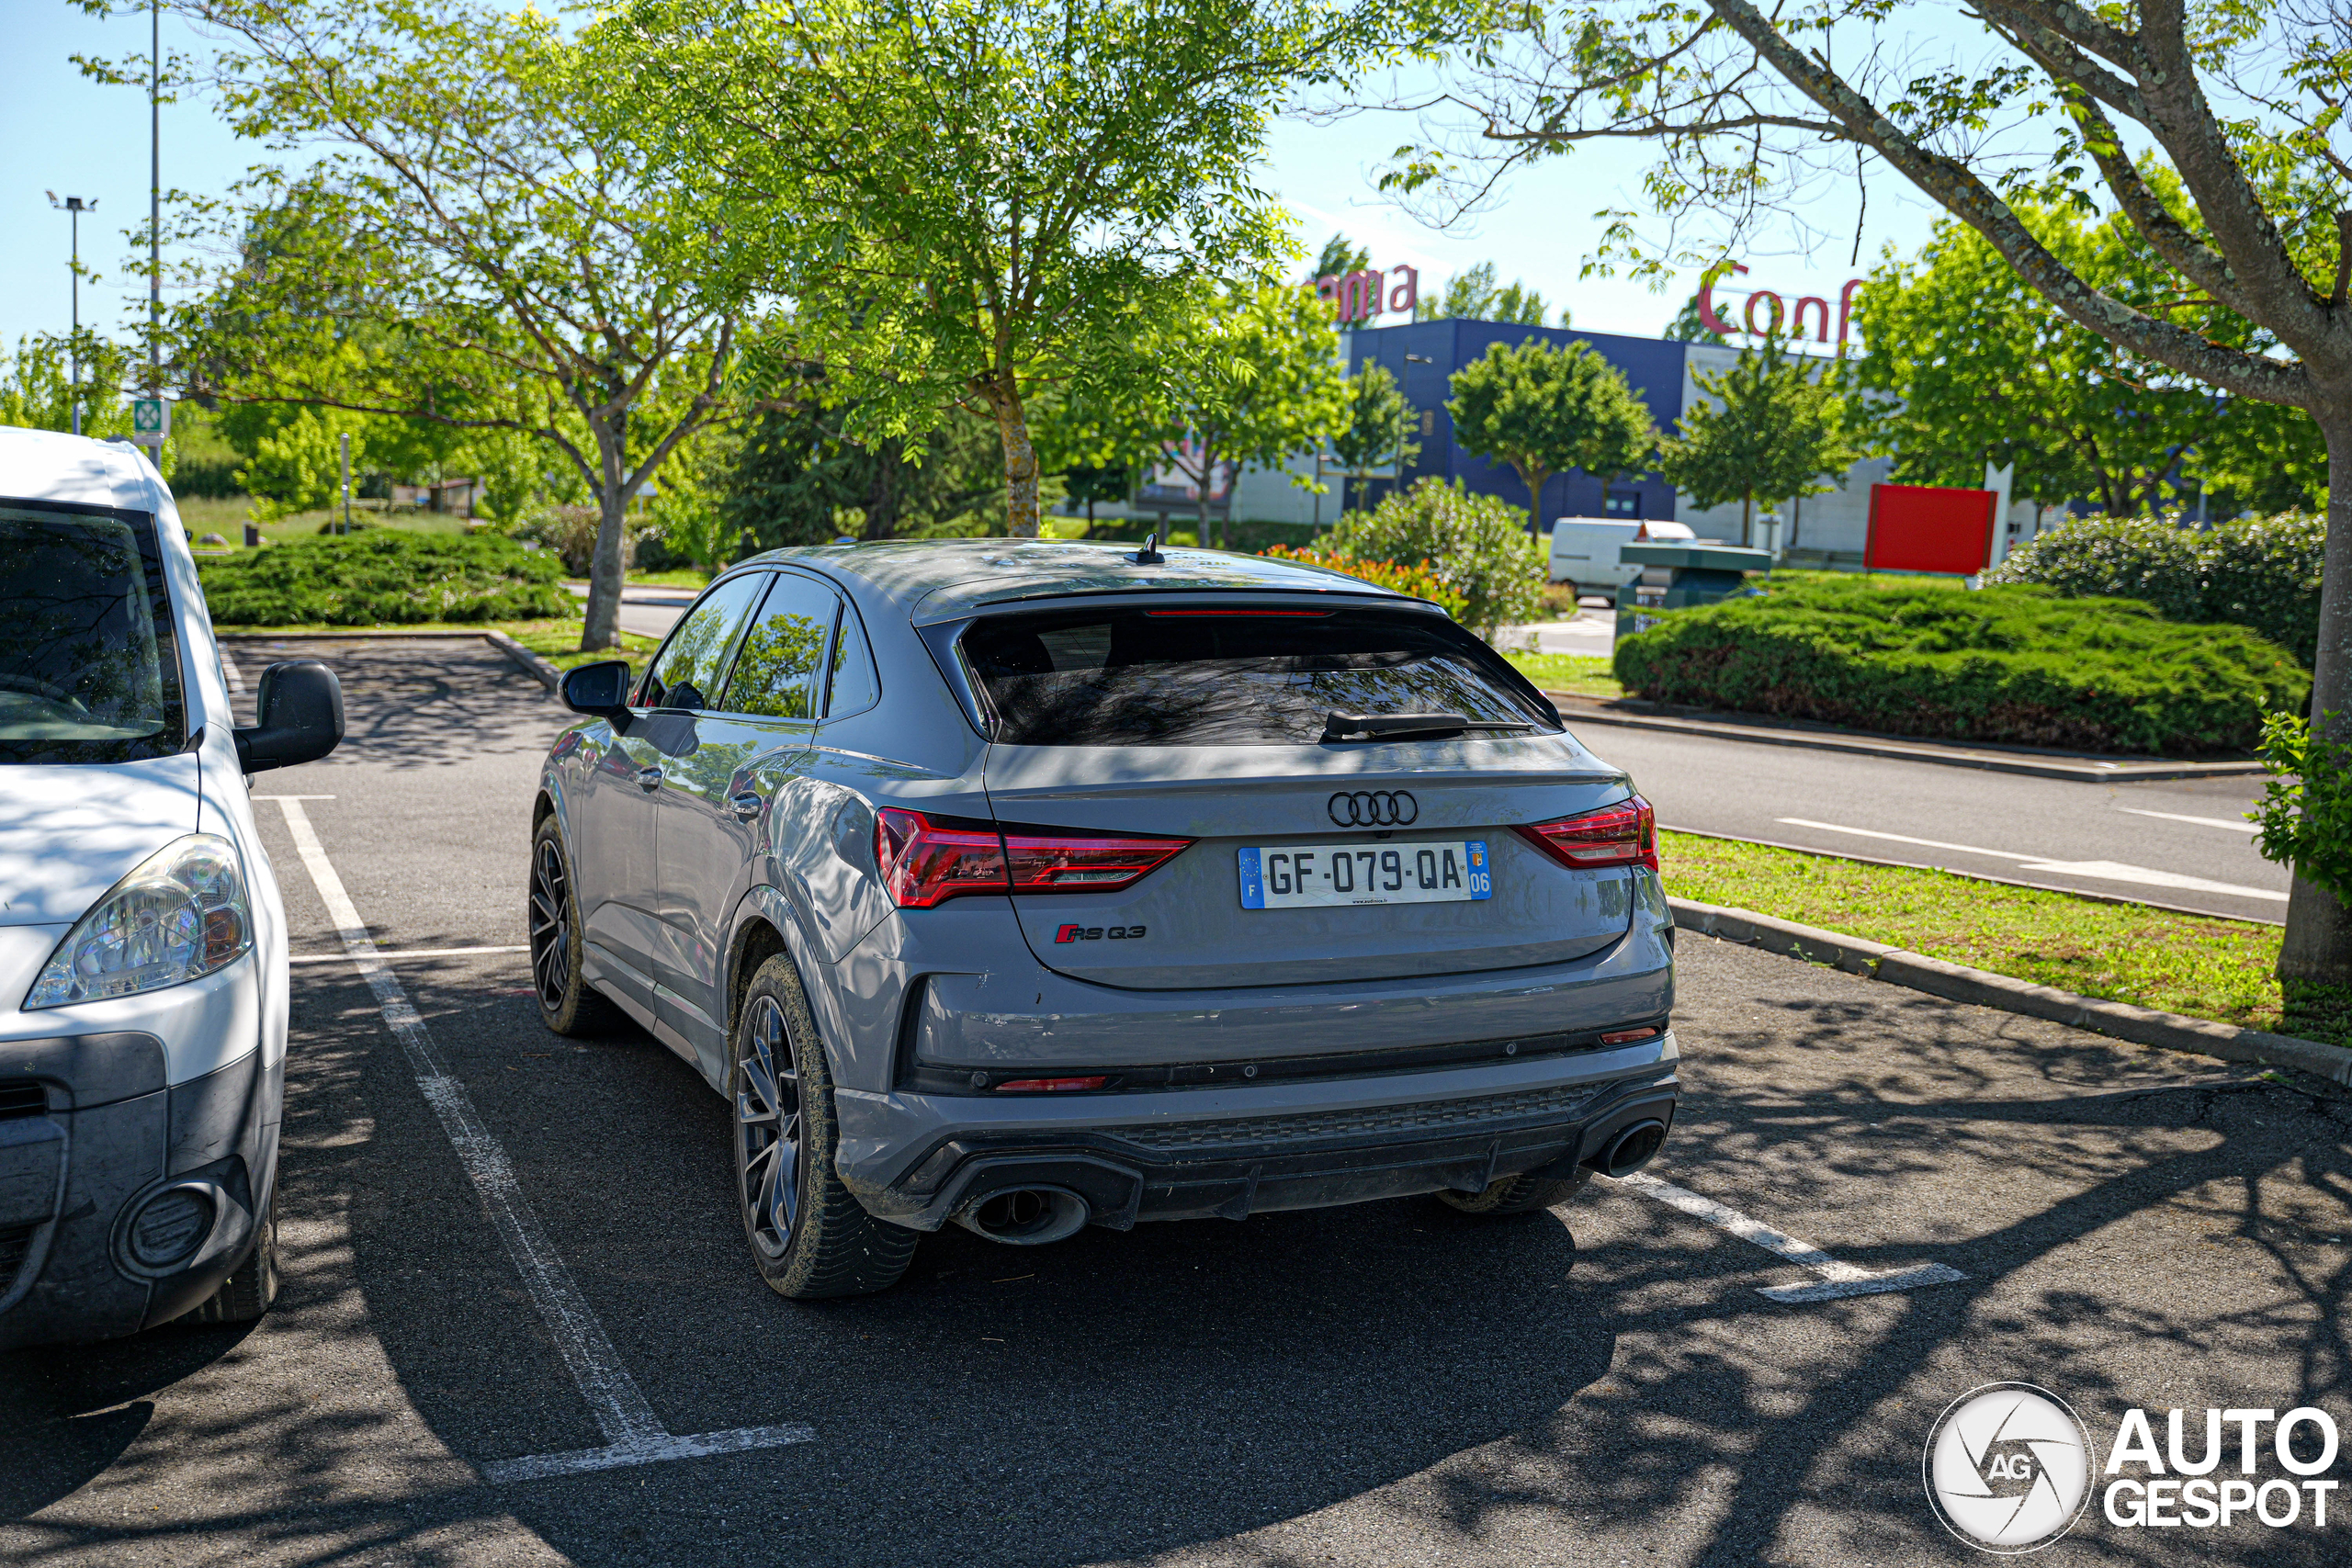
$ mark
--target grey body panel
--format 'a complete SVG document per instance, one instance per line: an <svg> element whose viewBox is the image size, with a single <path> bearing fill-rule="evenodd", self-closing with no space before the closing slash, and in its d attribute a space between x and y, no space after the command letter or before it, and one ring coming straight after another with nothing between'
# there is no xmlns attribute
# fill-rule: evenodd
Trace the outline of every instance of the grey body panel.
<svg viewBox="0 0 2352 1568"><path fill-rule="evenodd" d="M1215 591L1410 603L1325 572L1208 552L1170 552L1169 568L1137 569L1118 547L978 540L782 551L735 570L792 567L829 581L863 626L880 700L812 725L723 714L645 713L575 725L551 753L543 786L572 844L582 882L652 919L641 1021L724 1089L729 1003L741 953L773 931L802 975L836 1084L843 1177L876 1213L923 1229L938 1224L940 1195L913 1201L891 1187L944 1139L1091 1137L1101 1127L1371 1112L1571 1089L1545 1126L1549 1159L1596 1136L1593 1105L1672 1105L1672 1037L1532 1060L1202 1089L1028 1097L913 1091L916 1070L1232 1062L1437 1045L1662 1021L1672 1004L1670 919L1648 871L1568 871L1509 829L1624 798L1629 782L1568 736L1325 747L994 749L925 627L1056 595ZM1429 812L1389 843L1478 831L1496 857L1498 897L1478 904L1261 911L1283 928L1238 925L1236 843L1357 838L1329 821L1327 797L1340 788L1410 788ZM876 812L888 806L940 815L1202 839L1124 894L956 897L933 908L899 910L880 884L873 856ZM1340 1201L1459 1182L1402 1155L1378 1173L1294 1189L1272 1202ZM631 781L643 753L666 770L660 804L600 818L630 822L640 846L614 846L578 803ZM1158 940L1119 953L1054 952L1056 924L1114 919L1141 908ZM592 918L591 978L627 1005L626 978L612 972Z"/></svg>

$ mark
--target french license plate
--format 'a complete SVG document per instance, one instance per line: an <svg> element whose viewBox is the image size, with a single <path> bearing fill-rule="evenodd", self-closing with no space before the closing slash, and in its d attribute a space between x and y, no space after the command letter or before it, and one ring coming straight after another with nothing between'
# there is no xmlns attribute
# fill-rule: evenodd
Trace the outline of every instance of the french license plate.
<svg viewBox="0 0 2352 1568"><path fill-rule="evenodd" d="M1492 867L1484 840L1367 845L1361 843L1309 844L1277 848L1246 847L1238 851L1241 903L1246 909L1485 900L1492 897Z"/></svg>

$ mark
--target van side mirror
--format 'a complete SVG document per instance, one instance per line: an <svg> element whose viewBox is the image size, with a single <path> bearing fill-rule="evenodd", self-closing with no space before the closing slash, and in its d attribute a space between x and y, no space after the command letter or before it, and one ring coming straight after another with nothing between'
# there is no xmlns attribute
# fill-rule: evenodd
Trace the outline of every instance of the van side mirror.
<svg viewBox="0 0 2352 1568"><path fill-rule="evenodd" d="M323 662L305 660L277 662L264 670L258 685L255 727L232 731L243 772L247 774L313 761L332 752L345 736L346 725L338 677Z"/></svg>
<svg viewBox="0 0 2352 1568"><path fill-rule="evenodd" d="M580 665L563 675L559 690L560 700L571 711L592 716L611 718L627 712L631 679L630 666L623 660L605 660Z"/></svg>

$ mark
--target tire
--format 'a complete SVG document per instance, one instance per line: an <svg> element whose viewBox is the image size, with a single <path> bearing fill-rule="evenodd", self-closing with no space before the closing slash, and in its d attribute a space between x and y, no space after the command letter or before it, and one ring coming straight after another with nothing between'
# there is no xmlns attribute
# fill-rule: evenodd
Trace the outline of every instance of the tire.
<svg viewBox="0 0 2352 1568"><path fill-rule="evenodd" d="M1498 1179L1476 1195L1449 1190L1436 1194L1440 1201L1461 1213L1480 1215L1515 1215L1553 1208L1569 1200L1586 1184L1590 1173L1580 1168L1574 1176L1563 1179L1540 1179L1527 1175Z"/></svg>
<svg viewBox="0 0 2352 1568"><path fill-rule="evenodd" d="M553 1032L567 1036L603 1036L623 1032L629 1025L622 1011L583 979L584 933L570 860L556 817L549 815L534 832L526 916L536 998L543 1023Z"/></svg>
<svg viewBox="0 0 2352 1568"><path fill-rule="evenodd" d="M211 1295L183 1320L192 1324L249 1324L261 1318L274 1303L278 1288L277 1230L273 1196L271 1206L258 1225L259 1238L249 1256Z"/></svg>
<svg viewBox="0 0 2352 1568"><path fill-rule="evenodd" d="M919 1233L875 1219L842 1184L835 1169L838 1137L828 1065L796 967L780 953L763 962L748 986L733 1032L729 1096L734 1110L732 1146L739 1209L756 1267L770 1288L788 1299L813 1300L874 1292L895 1285L911 1261Z"/></svg>

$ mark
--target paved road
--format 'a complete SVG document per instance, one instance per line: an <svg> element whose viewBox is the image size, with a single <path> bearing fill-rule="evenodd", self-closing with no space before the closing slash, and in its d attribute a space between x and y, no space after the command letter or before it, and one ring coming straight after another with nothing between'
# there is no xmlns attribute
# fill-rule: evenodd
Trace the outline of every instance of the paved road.
<svg viewBox="0 0 2352 1568"><path fill-rule="evenodd" d="M696 591L638 586L625 587L618 622L624 631L656 638L663 637L697 595ZM567 581L565 586L575 596L584 600L590 592L587 583L581 581Z"/></svg>
<svg viewBox="0 0 2352 1568"><path fill-rule="evenodd" d="M560 1273L661 1428L680 1435L805 1423L810 1441L531 1482L487 1484L477 1467L604 1441L565 1355L583 1331L545 1319L372 991L345 959L280 804L261 817L304 964L297 966L282 1207L288 1277L279 1309L252 1331L172 1329L111 1347L0 1356L0 1562L43 1568L155 1563L1076 1565L1953 1563L1976 1560L1935 1524L1919 1488L1919 1447L1937 1412L1980 1382L2030 1379L2074 1401L2102 1452L2126 1408L2184 1406L2352 1409L2342 1325L2352 1269L2352 1104L2324 1086L2281 1087L2203 1058L2153 1054L1693 937L1685 943L1680 1024L1690 1098L1657 1175L1874 1273L1940 1263L1960 1281L1800 1304L1758 1295L1815 1275L1631 1186L1600 1183L1557 1213L1477 1224L1422 1201L1107 1233L1021 1252L952 1232L925 1242L902 1288L869 1300L804 1307L771 1296L747 1265L729 1196L725 1108L684 1066L640 1036L570 1043L538 1028L517 955L397 958L390 965L480 1134L468 1157L505 1170ZM466 644L322 648L345 675L354 739L333 761L262 780L259 794L298 795L328 868L385 952L519 943L530 777L558 714L517 671ZM2310 1529L2122 1531L2094 1510L2047 1563L2318 1563L2342 1555Z"/></svg>

